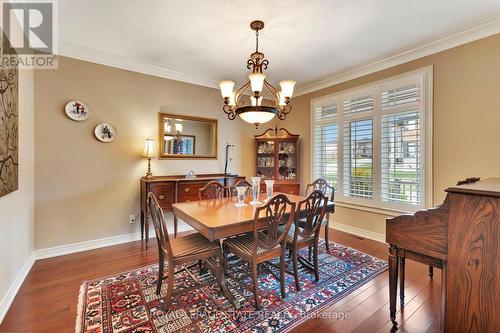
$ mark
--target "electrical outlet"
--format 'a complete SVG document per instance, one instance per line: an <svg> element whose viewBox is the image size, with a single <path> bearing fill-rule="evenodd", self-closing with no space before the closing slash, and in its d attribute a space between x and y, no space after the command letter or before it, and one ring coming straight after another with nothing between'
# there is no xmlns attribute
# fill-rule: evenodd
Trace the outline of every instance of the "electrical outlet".
<svg viewBox="0 0 500 333"><path fill-rule="evenodd" d="M129 215L129 223L131 224L135 223L136 219L136 216L134 215Z"/></svg>

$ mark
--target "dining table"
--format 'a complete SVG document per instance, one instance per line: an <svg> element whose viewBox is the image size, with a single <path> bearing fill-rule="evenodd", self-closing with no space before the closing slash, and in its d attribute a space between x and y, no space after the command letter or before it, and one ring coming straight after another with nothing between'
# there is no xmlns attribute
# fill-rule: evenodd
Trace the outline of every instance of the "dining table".
<svg viewBox="0 0 500 333"><path fill-rule="evenodd" d="M267 198L267 194L260 194L259 199L260 204L254 205L250 204L252 196L246 196L244 202L245 206L241 207L237 207L237 201L236 197L228 197L213 199L176 203L172 205L172 209L174 216L188 224L212 242L219 242L224 239L235 236L254 231L255 215L256 208L265 204ZM218 282L226 298L238 309L241 306L234 296L229 290L228 282L225 276ZM295 202L298 210L298 203L306 198L302 196L283 193L291 202ZM327 212L333 213L335 209L335 204L332 200L327 202ZM304 218L307 212L303 209L295 212L297 219ZM257 228L265 228L264 222L262 219L262 226ZM285 215L290 213L288 209ZM282 193L273 193L276 195Z"/></svg>

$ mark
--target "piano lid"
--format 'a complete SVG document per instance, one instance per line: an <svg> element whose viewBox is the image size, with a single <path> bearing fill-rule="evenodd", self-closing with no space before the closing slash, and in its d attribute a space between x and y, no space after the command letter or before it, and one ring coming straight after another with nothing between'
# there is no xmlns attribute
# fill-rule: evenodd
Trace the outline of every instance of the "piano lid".
<svg viewBox="0 0 500 333"><path fill-rule="evenodd" d="M446 192L451 193L457 193L473 195L477 195L495 197L500 197L500 178L486 178L488 179L481 180L473 183L450 187L450 188L446 189Z"/></svg>

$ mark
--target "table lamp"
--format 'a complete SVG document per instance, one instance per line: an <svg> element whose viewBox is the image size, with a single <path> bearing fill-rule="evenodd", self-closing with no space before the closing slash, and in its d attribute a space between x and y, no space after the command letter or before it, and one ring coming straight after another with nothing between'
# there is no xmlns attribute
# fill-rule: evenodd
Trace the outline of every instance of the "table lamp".
<svg viewBox="0 0 500 333"><path fill-rule="evenodd" d="M152 158L156 156L155 147L155 141L152 139L146 139L144 148L143 157L148 159L148 168L147 173L145 177L147 179L152 179L153 177L151 170L151 158Z"/></svg>

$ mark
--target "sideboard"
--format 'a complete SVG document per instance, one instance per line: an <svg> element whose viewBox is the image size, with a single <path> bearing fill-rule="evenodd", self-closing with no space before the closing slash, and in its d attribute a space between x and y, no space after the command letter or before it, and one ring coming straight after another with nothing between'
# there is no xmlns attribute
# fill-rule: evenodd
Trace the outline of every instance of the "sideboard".
<svg viewBox="0 0 500 333"><path fill-rule="evenodd" d="M205 174L199 175L195 178L186 178L184 175L180 176L156 176L152 178L148 178L142 177L140 181L140 196L141 218L141 239L145 238L147 246L149 235L149 220L147 217L147 204L146 202L148 193L151 192L155 194L161 207L166 211L171 211L173 202L174 203L198 200L198 190L202 188L210 181L216 181L228 187L234 186L240 180L246 178L241 176L227 176L223 174ZM177 218L174 217L174 237L177 237L177 227L178 223Z"/></svg>

